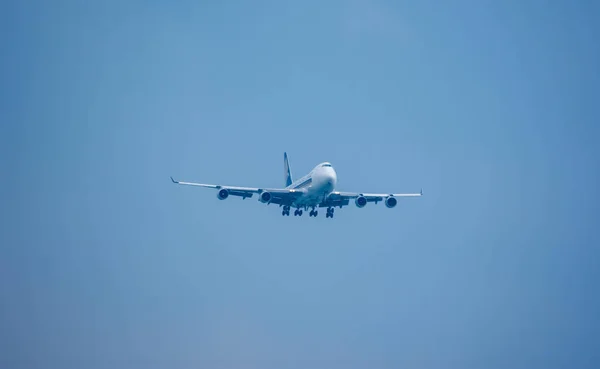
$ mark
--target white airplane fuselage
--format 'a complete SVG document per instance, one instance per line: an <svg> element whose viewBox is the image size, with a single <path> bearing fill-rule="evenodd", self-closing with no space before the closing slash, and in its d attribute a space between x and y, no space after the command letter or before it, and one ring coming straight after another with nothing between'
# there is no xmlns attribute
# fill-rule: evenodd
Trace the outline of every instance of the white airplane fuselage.
<svg viewBox="0 0 600 369"><path fill-rule="evenodd" d="M304 193L294 201L293 206L298 207L310 207L317 206L332 192L333 192L337 183L337 176L336 172L330 163L325 162L318 165L309 173L303 177L293 182L291 185L287 186L288 189L300 190Z"/></svg>

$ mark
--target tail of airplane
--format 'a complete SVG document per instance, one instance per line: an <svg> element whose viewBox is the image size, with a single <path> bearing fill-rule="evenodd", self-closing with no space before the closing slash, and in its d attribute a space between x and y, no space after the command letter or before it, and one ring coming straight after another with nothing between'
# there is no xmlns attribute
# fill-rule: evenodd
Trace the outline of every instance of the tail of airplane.
<svg viewBox="0 0 600 369"><path fill-rule="evenodd" d="M285 185L286 187L291 185L293 181L292 178L291 170L289 164L288 157L286 152L284 152L284 169L285 181Z"/></svg>

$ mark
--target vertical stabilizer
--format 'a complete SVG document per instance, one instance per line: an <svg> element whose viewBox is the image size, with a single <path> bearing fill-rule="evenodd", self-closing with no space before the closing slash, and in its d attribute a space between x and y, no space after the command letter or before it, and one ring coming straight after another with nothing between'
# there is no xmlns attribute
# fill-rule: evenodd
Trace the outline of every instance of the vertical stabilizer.
<svg viewBox="0 0 600 369"><path fill-rule="evenodd" d="M289 164L287 153L284 152L284 168L285 182L285 186L287 187L291 185L293 181L292 178L291 170Z"/></svg>

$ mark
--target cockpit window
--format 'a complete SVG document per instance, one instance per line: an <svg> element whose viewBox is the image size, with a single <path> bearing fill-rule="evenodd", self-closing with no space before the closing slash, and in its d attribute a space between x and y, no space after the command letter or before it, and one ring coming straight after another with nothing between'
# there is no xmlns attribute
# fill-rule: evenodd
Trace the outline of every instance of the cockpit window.
<svg viewBox="0 0 600 369"><path fill-rule="evenodd" d="M326 167L330 167L333 165L329 164L324 164L321 166Z"/></svg>

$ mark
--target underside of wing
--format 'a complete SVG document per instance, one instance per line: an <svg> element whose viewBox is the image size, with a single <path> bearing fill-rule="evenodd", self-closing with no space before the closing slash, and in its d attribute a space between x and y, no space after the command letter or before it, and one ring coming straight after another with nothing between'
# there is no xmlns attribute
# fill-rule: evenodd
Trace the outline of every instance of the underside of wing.
<svg viewBox="0 0 600 369"><path fill-rule="evenodd" d="M387 194L365 193L341 192L332 192L324 202L319 206L324 207L329 207L344 206L349 204L350 200L354 200L356 206L360 208L364 207L367 203L372 202L376 203L383 201L388 208L394 208L397 204L397 197L418 197L423 195L422 189L420 193L391 193Z"/></svg>
<svg viewBox="0 0 600 369"><path fill-rule="evenodd" d="M334 192L329 195L319 206L320 207L340 207L348 205L349 203L350 198L346 196L344 196L337 192Z"/></svg>
<svg viewBox="0 0 600 369"><path fill-rule="evenodd" d="M292 206L298 197L299 197L304 193L303 190L289 189L265 189L260 191L260 196L259 201L265 203L282 205L287 206Z"/></svg>
<svg viewBox="0 0 600 369"><path fill-rule="evenodd" d="M193 186L206 188L217 189L217 197L222 200L226 199L230 196L236 196L244 198L251 198L255 194L259 194L259 201L266 203L271 203L285 205L291 205L295 200L299 196L304 192L302 190L290 189L266 189L250 187L229 186L225 185L205 184L201 183L177 181L170 177L173 183L181 185Z"/></svg>
<svg viewBox="0 0 600 369"><path fill-rule="evenodd" d="M183 185L201 187L205 188L218 189L217 197L223 200L230 196L238 196L244 198L248 198L253 196L253 194L262 192L259 188L245 187L233 186L219 185L198 183L192 182L176 181L171 177L172 182L176 184Z"/></svg>
<svg viewBox="0 0 600 369"><path fill-rule="evenodd" d="M336 195L347 198L352 199L360 197L365 197L371 199L380 198L376 201L381 201L381 199L387 197L391 196L396 197L419 197L423 195L422 189L420 193L389 193L385 194L365 193L341 192L333 192L332 195Z"/></svg>

